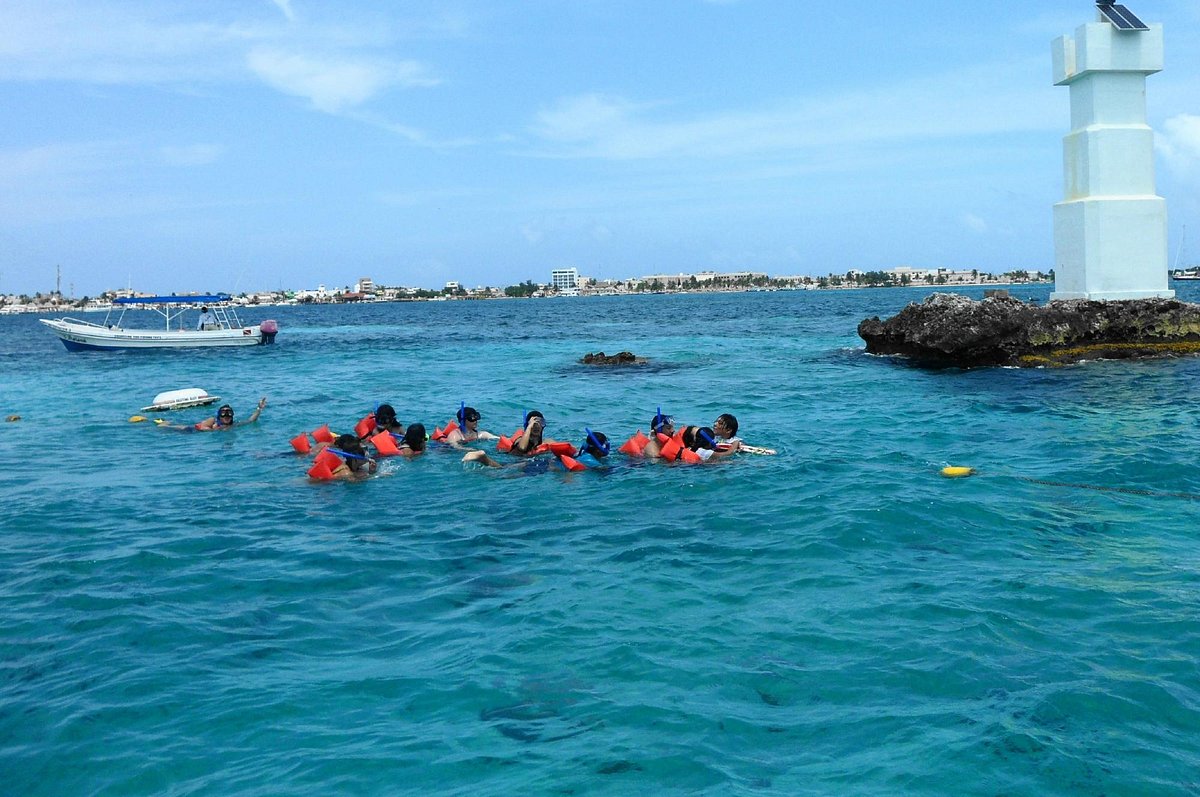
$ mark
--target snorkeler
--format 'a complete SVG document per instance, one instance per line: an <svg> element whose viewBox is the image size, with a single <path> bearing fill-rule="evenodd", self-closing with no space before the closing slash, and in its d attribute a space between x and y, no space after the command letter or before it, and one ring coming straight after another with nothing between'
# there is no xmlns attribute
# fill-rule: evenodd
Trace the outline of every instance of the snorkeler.
<svg viewBox="0 0 1200 797"><path fill-rule="evenodd" d="M368 416L372 425L366 433L358 435L360 441L364 441L380 433L387 432L397 436L405 435L405 426L398 421L395 409L391 404L383 403L378 406L372 416Z"/></svg>
<svg viewBox="0 0 1200 797"><path fill-rule="evenodd" d="M442 438L443 442L453 445L458 445L467 442L495 440L499 437L487 431L478 429L481 416L477 409L463 405L456 412L457 428Z"/></svg>
<svg viewBox="0 0 1200 797"><path fill-rule="evenodd" d="M237 426L242 426L256 422L267 403L267 397L262 397L246 421L234 422L234 412L231 406L227 404L220 407L215 417L208 418L190 426L185 426L174 424L161 420L156 420L156 424L161 428L179 430L210 431L227 431Z"/></svg>
<svg viewBox="0 0 1200 797"><path fill-rule="evenodd" d="M358 438L352 434L344 434L337 437L326 450L340 457L343 462L331 470L331 478L341 480L354 480L363 479L375 473L377 466L375 460L368 456Z"/></svg>
<svg viewBox="0 0 1200 797"><path fill-rule="evenodd" d="M512 446L508 453L522 457L530 457L542 452L538 450L544 443L555 442L543 440L545 421L544 415L539 410L533 410L526 413L524 430L512 440Z"/></svg>
<svg viewBox="0 0 1200 797"><path fill-rule="evenodd" d="M531 459L546 453L574 455L575 451L571 444L543 438L545 422L544 415L539 411L533 410L526 413L524 428L510 441L506 438L501 439L500 450L525 459ZM463 458L463 462L476 462L491 467L503 467L500 463L489 457L482 451L471 451Z"/></svg>
<svg viewBox="0 0 1200 797"><path fill-rule="evenodd" d="M610 452L610 445L606 436L600 432L595 432L590 429L585 429L586 437L580 448L579 453L574 460L587 468L599 468L605 466L604 460Z"/></svg>
<svg viewBox="0 0 1200 797"><path fill-rule="evenodd" d="M651 459L658 457L661 452L662 445L675 435L674 418L663 414L660 407L652 420L650 426L651 432L648 441L642 451L642 455Z"/></svg>
<svg viewBox="0 0 1200 797"><path fill-rule="evenodd" d="M418 456L425 452L427 443L426 438L426 429L422 423L413 423L407 429L398 447L398 455L410 458Z"/></svg>

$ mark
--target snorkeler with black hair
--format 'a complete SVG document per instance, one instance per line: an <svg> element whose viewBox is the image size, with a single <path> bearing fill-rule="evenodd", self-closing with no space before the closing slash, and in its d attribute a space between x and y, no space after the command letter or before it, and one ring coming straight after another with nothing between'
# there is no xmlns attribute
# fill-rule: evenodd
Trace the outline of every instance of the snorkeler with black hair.
<svg viewBox="0 0 1200 797"><path fill-rule="evenodd" d="M611 447L607 438L603 433L594 431L590 429L585 429L585 439L579 450L579 454L573 459L588 468L598 468L606 466L603 460L610 454Z"/></svg>
<svg viewBox="0 0 1200 797"><path fill-rule="evenodd" d="M405 434L405 426L398 421L396 412L393 406L387 403L381 403L371 417L373 426L366 434L358 436L361 442L381 433L386 432L396 436L401 436Z"/></svg>
<svg viewBox="0 0 1200 797"><path fill-rule="evenodd" d="M254 423L259 419L262 409L267 405L267 397L262 397L246 421L235 422L233 408L227 404L221 406L218 410L216 415L191 425L181 425L173 424L161 419L155 419L156 425L160 428L184 431L228 431L237 426L242 426Z"/></svg>
<svg viewBox="0 0 1200 797"><path fill-rule="evenodd" d="M375 460L367 455L358 437L352 434L344 434L337 437L326 450L342 458L342 463L331 471L333 479L344 480L354 480L366 478L376 472L377 466Z"/></svg>
<svg viewBox="0 0 1200 797"><path fill-rule="evenodd" d="M642 455L652 460L660 455L662 446L675 434L674 418L664 414L659 407L650 424L651 433L645 446L642 450Z"/></svg>
<svg viewBox="0 0 1200 797"><path fill-rule="evenodd" d="M464 404L456 412L457 427L442 438L443 442L456 446L469 442L497 440L498 436L490 432L479 429L479 423L482 415L477 410Z"/></svg>
<svg viewBox="0 0 1200 797"><path fill-rule="evenodd" d="M426 451L427 445L427 438L426 429L422 423L413 423L408 427L399 443L398 455L410 458L418 456Z"/></svg>

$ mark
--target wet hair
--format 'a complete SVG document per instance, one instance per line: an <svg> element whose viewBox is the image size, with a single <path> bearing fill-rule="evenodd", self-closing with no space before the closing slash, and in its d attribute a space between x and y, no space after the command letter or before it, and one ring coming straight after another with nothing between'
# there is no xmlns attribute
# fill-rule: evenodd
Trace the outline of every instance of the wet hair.
<svg viewBox="0 0 1200 797"><path fill-rule="evenodd" d="M543 425L539 424L534 430L531 430L526 438L527 442L526 447L520 448L515 445L510 450L510 452L520 456L529 456L537 446L541 444L543 440ZM537 417L541 417L544 425L544 417L539 413L535 411L527 415L528 418Z"/></svg>
<svg viewBox="0 0 1200 797"><path fill-rule="evenodd" d="M414 423L407 427L402 442L403 445L407 445L412 451L417 452L424 451L426 447L426 430L423 424L419 423Z"/></svg>
<svg viewBox="0 0 1200 797"><path fill-rule="evenodd" d="M702 448L716 450L716 442L715 435L712 429L708 427L689 427L694 430L692 443L689 447L694 450Z"/></svg>
<svg viewBox="0 0 1200 797"><path fill-rule="evenodd" d="M203 313L207 313L209 309L206 305L201 307L201 312Z"/></svg>
<svg viewBox="0 0 1200 797"><path fill-rule="evenodd" d="M682 434L681 439L684 447L690 448L694 448L697 427L693 426L685 426L682 430Z"/></svg>
<svg viewBox="0 0 1200 797"><path fill-rule="evenodd" d="M221 422L221 418L222 414L228 411L229 416L233 418L233 408L229 404L225 404L218 408L216 415L218 424L222 423Z"/></svg>
<svg viewBox="0 0 1200 797"><path fill-rule="evenodd" d="M582 452L592 454L595 458L599 459L607 456L610 451L610 447L607 437L603 433L593 431L588 428L586 438L581 448Z"/></svg>
<svg viewBox="0 0 1200 797"><path fill-rule="evenodd" d="M354 434L341 434L333 441L332 448L349 455L343 458L349 468L353 471L357 471L366 463L367 455L359 439Z"/></svg>
<svg viewBox="0 0 1200 797"><path fill-rule="evenodd" d="M674 419L666 414L656 413L651 422L650 427L652 432L657 433L662 431L665 427L673 425Z"/></svg>
<svg viewBox="0 0 1200 797"><path fill-rule="evenodd" d="M378 406L375 413L375 422L377 426L385 428L397 423L397 419L395 409L390 404L384 403Z"/></svg>
<svg viewBox="0 0 1200 797"><path fill-rule="evenodd" d="M456 416L460 425L465 425L466 422L479 420L481 416L479 412L475 409L473 407L465 406L456 411Z"/></svg>
<svg viewBox="0 0 1200 797"><path fill-rule="evenodd" d="M523 426L528 426L530 419L536 417L541 419L543 427L545 424L545 417L539 410L532 410L525 413Z"/></svg>
<svg viewBox="0 0 1200 797"><path fill-rule="evenodd" d="M716 420L723 423L729 431L731 435L736 435L738 430L738 420L731 414L726 413L719 416Z"/></svg>

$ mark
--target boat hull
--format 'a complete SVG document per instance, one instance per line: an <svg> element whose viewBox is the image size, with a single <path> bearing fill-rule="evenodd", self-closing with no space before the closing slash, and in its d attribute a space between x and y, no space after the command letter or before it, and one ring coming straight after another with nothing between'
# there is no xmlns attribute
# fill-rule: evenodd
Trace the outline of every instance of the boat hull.
<svg viewBox="0 0 1200 797"><path fill-rule="evenodd" d="M102 327L95 325L73 323L68 321L39 319L58 336L68 351L93 351L216 348L260 345L263 341L263 335L258 325L238 329L157 331Z"/></svg>

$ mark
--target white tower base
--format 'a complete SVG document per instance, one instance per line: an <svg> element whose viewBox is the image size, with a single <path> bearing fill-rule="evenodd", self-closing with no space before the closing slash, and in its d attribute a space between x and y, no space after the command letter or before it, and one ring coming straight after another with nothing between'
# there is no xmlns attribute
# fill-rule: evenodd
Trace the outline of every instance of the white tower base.
<svg viewBox="0 0 1200 797"><path fill-rule="evenodd" d="M1162 255L1167 249L1165 200L1158 196L1136 197L1110 197L1058 202L1054 207L1055 249L1055 289L1050 300L1084 299L1099 300L1121 300L1151 298L1174 298L1175 292L1167 288L1167 274Z"/></svg>

